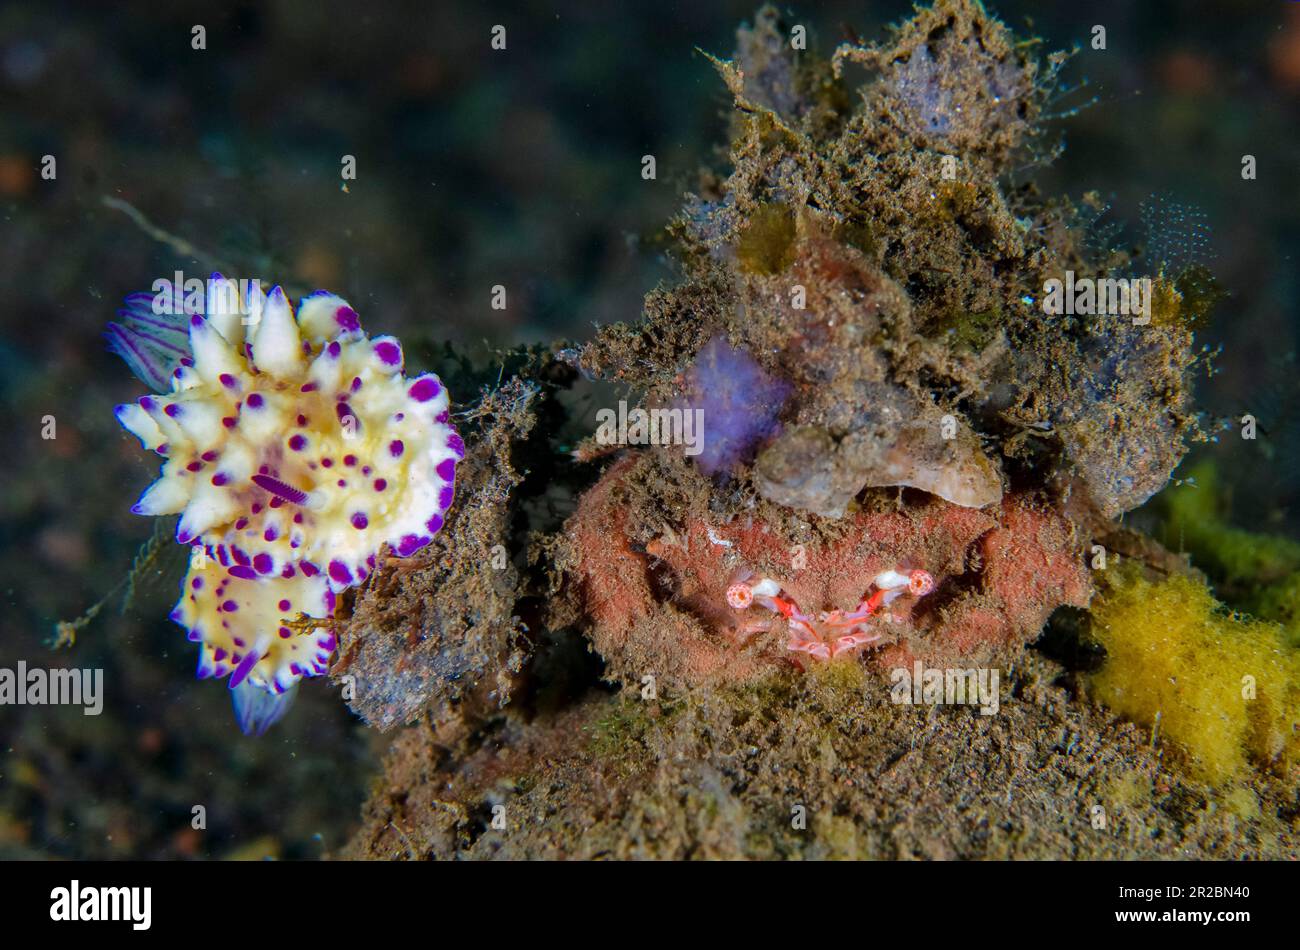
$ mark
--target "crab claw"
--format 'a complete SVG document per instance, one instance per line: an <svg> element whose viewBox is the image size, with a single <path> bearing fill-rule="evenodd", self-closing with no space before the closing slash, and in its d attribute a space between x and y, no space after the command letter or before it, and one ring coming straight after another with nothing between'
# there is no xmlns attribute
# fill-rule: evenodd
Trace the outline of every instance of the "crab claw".
<svg viewBox="0 0 1300 950"><path fill-rule="evenodd" d="M835 640L831 648L831 655L834 656L869 644L881 639L881 635L866 629L860 629Z"/></svg>

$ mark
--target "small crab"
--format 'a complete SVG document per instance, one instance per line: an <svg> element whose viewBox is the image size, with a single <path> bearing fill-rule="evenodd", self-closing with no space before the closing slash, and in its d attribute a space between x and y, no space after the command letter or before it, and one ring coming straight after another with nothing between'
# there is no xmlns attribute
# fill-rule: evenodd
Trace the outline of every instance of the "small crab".
<svg viewBox="0 0 1300 950"><path fill-rule="evenodd" d="M736 611L743 611L757 605L786 618L789 632L788 650L822 660L828 660L880 640L882 635L873 630L868 622L878 615L885 620L893 619L883 610L905 593L917 599L931 592L935 585L932 575L923 569L906 571L888 570L877 574L855 610L847 612L838 609L820 612L815 618L801 611L796 601L785 592L778 581L766 577L755 579L752 571L745 570L739 573L727 588L726 599L729 606ZM761 620L748 623L742 629L742 637L769 628L771 622Z"/></svg>

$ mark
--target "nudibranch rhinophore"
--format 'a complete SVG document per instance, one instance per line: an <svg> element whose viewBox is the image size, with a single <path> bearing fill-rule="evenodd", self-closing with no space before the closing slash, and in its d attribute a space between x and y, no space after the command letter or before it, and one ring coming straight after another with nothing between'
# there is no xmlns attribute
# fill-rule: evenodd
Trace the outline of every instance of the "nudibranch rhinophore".
<svg viewBox="0 0 1300 950"><path fill-rule="evenodd" d="M171 393L149 395L115 410L120 423L165 460L160 475L131 510L153 516L179 514L175 540L203 552L192 559L180 600L171 615L200 646L199 678L229 676L242 729L260 733L284 713L299 679L324 673L336 643L328 624L295 623L294 616L329 620L339 591L360 583L372 572L384 543L401 558L423 549L440 529L453 497L455 468L465 445L450 423L449 397L437 375L405 376L401 344L391 336L368 337L347 301L323 290L302 299L295 313L280 286L266 294L254 280L241 291L218 273L208 283L204 305L167 296L132 295L109 331L110 344L147 383L170 379Z"/></svg>

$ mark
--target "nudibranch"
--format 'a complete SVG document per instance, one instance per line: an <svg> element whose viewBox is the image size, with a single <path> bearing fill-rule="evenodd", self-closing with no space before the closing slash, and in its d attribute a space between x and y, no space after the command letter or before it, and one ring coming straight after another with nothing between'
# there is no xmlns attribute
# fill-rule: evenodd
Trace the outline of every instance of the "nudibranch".
<svg viewBox="0 0 1300 950"><path fill-rule="evenodd" d="M437 375L405 377L401 344L391 336L368 337L347 301L321 290L301 300L296 312L279 286L266 293L253 281L240 290L217 274L208 283L204 307L170 298L161 309L149 295L133 295L109 329L110 344L147 383L170 378L171 392L148 395L115 410L121 424L165 460L160 475L131 510L149 516L179 514L175 540L203 552L192 560L181 598L171 615L201 647L198 677L229 677L241 726L261 732L288 707L249 692L250 688L285 697L302 677L324 674L336 642L327 624L293 623L290 617L330 618L337 593L366 580L384 544L402 558L431 543L453 501L455 466L464 454L464 444L450 422L449 396Z"/></svg>

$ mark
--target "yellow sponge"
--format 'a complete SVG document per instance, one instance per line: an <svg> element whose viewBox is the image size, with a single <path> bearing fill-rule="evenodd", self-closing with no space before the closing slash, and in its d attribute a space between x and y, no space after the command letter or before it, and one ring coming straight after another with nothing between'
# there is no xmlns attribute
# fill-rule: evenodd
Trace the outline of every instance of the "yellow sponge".
<svg viewBox="0 0 1300 950"><path fill-rule="evenodd" d="M1202 583L1180 575L1153 582L1141 576L1134 566L1109 570L1103 590L1092 609L1092 633L1109 655L1101 670L1091 678L1093 695L1117 713L1158 730L1158 734L1185 749L1197 774L1217 784L1239 775L1252 763L1293 762L1300 748L1300 652L1290 646L1280 625L1227 612Z"/></svg>

